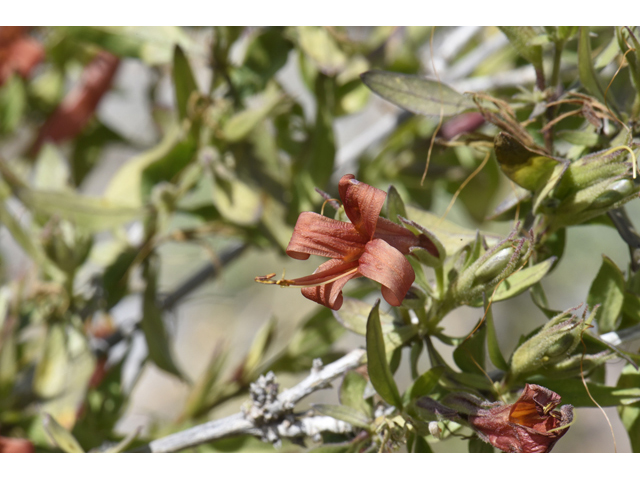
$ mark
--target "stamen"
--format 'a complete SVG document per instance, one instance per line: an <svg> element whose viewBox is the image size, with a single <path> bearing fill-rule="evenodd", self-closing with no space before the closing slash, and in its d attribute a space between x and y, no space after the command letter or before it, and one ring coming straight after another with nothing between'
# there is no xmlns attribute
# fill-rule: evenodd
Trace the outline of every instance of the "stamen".
<svg viewBox="0 0 640 480"><path fill-rule="evenodd" d="M322 286L336 281L344 277L357 272L358 267L355 267L337 276L328 278L327 280L321 282L309 283L301 283L303 284L296 283L299 279L293 279L289 280L283 278L279 280L271 280L276 274L274 273L263 276L258 276L254 278L257 283L278 285L282 287L295 287L302 288Z"/></svg>

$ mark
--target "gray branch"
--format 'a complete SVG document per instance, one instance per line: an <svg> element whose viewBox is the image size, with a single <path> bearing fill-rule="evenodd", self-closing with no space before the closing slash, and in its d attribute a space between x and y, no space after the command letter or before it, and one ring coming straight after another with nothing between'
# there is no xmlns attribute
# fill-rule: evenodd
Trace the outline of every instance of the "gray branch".
<svg viewBox="0 0 640 480"><path fill-rule="evenodd" d="M226 437L248 434L257 436L266 441L278 444L282 437L288 438L306 436L318 439L319 432L328 431L339 433L347 433L352 431L352 426L345 422L327 416L301 416L293 413L293 408L301 399L318 390L329 387L332 381L362 364L365 353L364 349L357 349L325 367L317 359L309 376L293 387L277 395L277 387L274 374L270 372L251 385L252 404L242 412L217 420L212 421L153 441L137 451L157 453L166 453L179 451Z"/></svg>

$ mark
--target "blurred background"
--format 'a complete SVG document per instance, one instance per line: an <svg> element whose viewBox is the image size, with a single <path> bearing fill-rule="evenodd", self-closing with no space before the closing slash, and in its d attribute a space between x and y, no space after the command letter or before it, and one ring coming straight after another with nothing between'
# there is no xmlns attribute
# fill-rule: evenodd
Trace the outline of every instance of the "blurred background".
<svg viewBox="0 0 640 480"><path fill-rule="evenodd" d="M364 343L364 338L342 328L326 309L306 300L299 291L254 283L255 276L286 271L287 278L309 275L322 260L295 261L283 254L300 211L319 211L323 201L315 186L337 198L337 182L345 172L386 191L393 184L406 202L443 216L460 184L481 164L482 156L462 143L448 148L436 141L425 183L420 184L433 132L440 119L409 114L371 93L358 76L371 69L436 76L457 91L487 91L508 99L532 90L536 75L497 28L486 27L212 28L0 27L0 154L3 200L0 236L4 341L0 347L0 435L29 437L40 451L50 449L39 417L46 411L75 435L86 450L139 430L151 438L240 411L249 381L273 368L282 387L292 386L307 374L311 359L321 356L327 362ZM551 307L561 311L583 303L605 254L624 270L629 261L628 247L610 226L590 224L568 230L564 257L542 282ZM510 190L494 159L464 187L446 218L465 228L507 235L514 222L486 220ZM526 292L493 308L502 351L512 353L520 336L547 321ZM555 452L613 452L613 441L605 417L595 408L579 408L573 425ZM613 32L594 29L593 47L603 77L611 78L619 65L609 47ZM450 314L443 323L447 336L467 335L483 312L467 306ZM561 81L570 86L576 76L575 39L568 41ZM613 425L618 451L631 451L626 431L613 407L605 409ZM272 446L247 438L240 444L212 444L202 450L273 450ZM372 299L377 295L367 279L351 282L345 293ZM337 402L336 389L317 392L299 406ZM437 451L466 451L466 443L453 439L431 445ZM608 363L606 384L615 385L623 362ZM408 369L400 368L395 376L401 391L412 383ZM614 80L615 98L624 103L627 87L623 80ZM638 201L627 206L631 220L640 220ZM481 123L477 134L494 136L496 127ZM437 345L448 360L453 347Z"/></svg>

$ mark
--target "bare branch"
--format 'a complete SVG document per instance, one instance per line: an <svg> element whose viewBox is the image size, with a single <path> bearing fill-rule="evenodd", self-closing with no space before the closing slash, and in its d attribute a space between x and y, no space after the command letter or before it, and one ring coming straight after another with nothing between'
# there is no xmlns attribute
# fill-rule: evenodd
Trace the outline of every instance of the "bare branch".
<svg viewBox="0 0 640 480"><path fill-rule="evenodd" d="M352 426L348 423L325 416L301 417L293 413L293 408L301 399L318 390L329 387L331 381L362 364L365 353L364 349L357 349L325 367L319 361L315 361L310 375L294 387L284 391L276 396L272 394L278 389L272 372L262 377L252 385L251 393L253 402L251 406L244 411L221 419L205 423L189 429L153 441L137 451L157 453L175 452L226 437L248 434L257 436L278 445L281 437L292 437L309 436L315 438L322 431L330 431L338 433L346 433L352 431Z"/></svg>

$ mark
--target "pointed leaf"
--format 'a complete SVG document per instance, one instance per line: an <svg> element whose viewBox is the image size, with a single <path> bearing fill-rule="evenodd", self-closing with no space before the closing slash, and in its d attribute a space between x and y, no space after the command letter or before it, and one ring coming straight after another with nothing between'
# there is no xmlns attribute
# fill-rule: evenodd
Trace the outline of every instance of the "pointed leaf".
<svg viewBox="0 0 640 480"><path fill-rule="evenodd" d="M271 344L275 335L276 321L275 317L271 317L269 321L262 326L255 335L252 343L244 363L243 371L247 374L249 374L255 370L263 360L269 347Z"/></svg>
<svg viewBox="0 0 640 480"><path fill-rule="evenodd" d="M532 44L532 40L538 35L533 28L529 26L501 26L500 29L507 37L512 45L520 55L533 65L538 70L542 71L542 47L539 45Z"/></svg>
<svg viewBox="0 0 640 480"><path fill-rule="evenodd" d="M407 215L405 209L404 203L397 190L394 186L390 186L387 196L387 218L395 223L402 224L402 223L398 218L398 216L406 217Z"/></svg>
<svg viewBox="0 0 640 480"><path fill-rule="evenodd" d="M169 338L162 317L162 311L158 303L157 294L158 268L158 259L152 255L147 260L144 265L143 276L146 281L146 286L143 298L143 317L140 324L144 333L148 349L150 359L161 369L179 378L183 378L175 363L170 349Z"/></svg>
<svg viewBox="0 0 640 480"><path fill-rule="evenodd" d="M372 409L369 403L364 398L364 392L368 381L360 374L354 371L349 371L345 376L341 385L339 393L341 404L355 409L369 417L373 414Z"/></svg>
<svg viewBox="0 0 640 480"><path fill-rule="evenodd" d="M437 386L441 377L447 368L443 366L436 366L425 372L419 377L415 381L405 394L406 401L409 401L419 397L429 395L433 389Z"/></svg>
<svg viewBox="0 0 640 480"><path fill-rule="evenodd" d="M394 406L400 410L402 409L402 403L397 386L389 368L386 357L386 349L380 322L379 309L379 305L380 301L378 300L372 309L367 322L366 342L368 371L371 382L378 394L388 403Z"/></svg>
<svg viewBox="0 0 640 480"><path fill-rule="evenodd" d="M596 314L596 319L599 333L605 333L614 330L624 302L624 276L616 264L607 256L603 255L603 260L600 268L596 276L591 285L587 299L587 304L591 309L597 304L601 305Z"/></svg>
<svg viewBox="0 0 640 480"><path fill-rule="evenodd" d="M84 451L73 435L59 424L56 419L47 413L44 414L43 423L44 427L51 441L63 451L69 453L84 453Z"/></svg>
<svg viewBox="0 0 640 480"><path fill-rule="evenodd" d="M172 75L175 91L176 99L176 103L180 119L183 120L188 117L188 103L192 93L198 91L198 86L188 60L184 53L183 49L179 45L175 45L173 56L173 68Z"/></svg>
<svg viewBox="0 0 640 480"><path fill-rule="evenodd" d="M504 371L509 371L509 366L504 357L500 349L498 341L491 307L488 303L488 300L485 296L484 308L486 312L485 320L487 325L487 346L489 358L495 367Z"/></svg>
<svg viewBox="0 0 640 480"><path fill-rule="evenodd" d="M124 452L131 444L141 433L142 427L138 427L123 438L119 443L112 447L107 449L104 453L117 453Z"/></svg>
<svg viewBox="0 0 640 480"><path fill-rule="evenodd" d="M603 407L613 406L630 405L640 401L640 386L636 386L625 388L607 386L590 382L587 383L590 392L594 399ZM588 395L580 378L558 379L545 379L545 387L559 394L562 398L562 404L571 404L575 407L596 407Z"/></svg>
<svg viewBox="0 0 640 480"><path fill-rule="evenodd" d="M276 106L282 102L283 96L273 82L267 86L265 91L256 99L254 105L232 116L223 128L223 134L226 140L233 143L243 140L255 127L271 113Z"/></svg>
<svg viewBox="0 0 640 480"><path fill-rule="evenodd" d="M590 42L589 33L589 27L579 27L578 60L578 65L579 77L582 84L589 93L593 95L599 100L604 103L604 91L595 71ZM611 101L611 97L609 97L609 104Z"/></svg>
<svg viewBox="0 0 640 480"><path fill-rule="evenodd" d="M632 451L636 453L640 452L640 404L636 403L630 405L626 405L619 407L618 411L621 421L628 433ZM636 388L640 388L640 373L630 365L626 365L622 371L617 384L617 388L623 389Z"/></svg>
<svg viewBox="0 0 640 480"><path fill-rule="evenodd" d="M417 114L432 116L440 116L449 117L463 112L478 109L470 98L460 94L443 83L427 79L420 76L373 70L362 74L361 79L370 89L383 98L400 107Z"/></svg>
<svg viewBox="0 0 640 480"><path fill-rule="evenodd" d="M453 355L455 363L463 372L475 373L486 374L485 361L486 351L485 347L486 331L486 323L481 319L474 329L473 333L469 336L454 350Z"/></svg>

